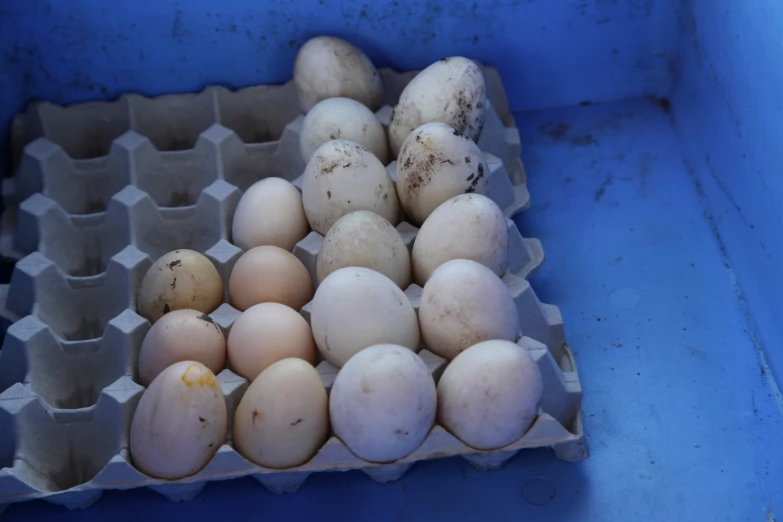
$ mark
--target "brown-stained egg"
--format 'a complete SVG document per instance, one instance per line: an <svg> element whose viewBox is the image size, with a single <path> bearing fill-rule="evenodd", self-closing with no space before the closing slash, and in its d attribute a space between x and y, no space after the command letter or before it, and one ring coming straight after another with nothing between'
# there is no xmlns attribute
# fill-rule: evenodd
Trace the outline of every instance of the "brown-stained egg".
<svg viewBox="0 0 783 522"><path fill-rule="evenodd" d="M170 311L187 308L209 314L219 307L223 300L223 285L218 271L207 257L193 250L179 249L168 253L159 258L149 269L142 280L137 299L137 312L152 323Z"/></svg>

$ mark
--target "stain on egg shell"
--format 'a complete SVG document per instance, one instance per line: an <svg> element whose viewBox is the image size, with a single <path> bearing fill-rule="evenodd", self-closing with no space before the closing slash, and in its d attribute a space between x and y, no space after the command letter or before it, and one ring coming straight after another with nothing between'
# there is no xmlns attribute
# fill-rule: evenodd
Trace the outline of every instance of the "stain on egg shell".
<svg viewBox="0 0 783 522"><path fill-rule="evenodd" d="M227 411L225 399L215 375L203 364L193 361L182 361L168 367L156 377L142 395L131 422L129 443L134 465L142 472L152 477L170 480L174 480L194 475L206 466L225 441L227 429Z"/></svg>
<svg viewBox="0 0 783 522"><path fill-rule="evenodd" d="M484 77L479 66L472 60L462 57L448 57L432 64L415 76L402 92L398 103L394 110L389 129L389 143L393 158L396 157L405 138L420 125L431 122L441 122L452 126L468 136L473 142L478 142L484 123L486 108L486 89Z"/></svg>

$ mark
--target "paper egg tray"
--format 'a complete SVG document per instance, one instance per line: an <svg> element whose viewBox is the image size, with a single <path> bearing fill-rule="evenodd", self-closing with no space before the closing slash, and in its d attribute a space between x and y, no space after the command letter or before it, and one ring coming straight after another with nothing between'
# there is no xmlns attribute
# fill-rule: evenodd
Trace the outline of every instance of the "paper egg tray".
<svg viewBox="0 0 783 522"><path fill-rule="evenodd" d="M297 150L301 121L291 83L278 87L260 86L233 92L213 86L198 94L171 95L153 99L130 95L112 103L90 103L64 108L45 103L33 106L14 121L14 142L20 150L17 178L3 187L8 209L3 217L2 254L18 258L10 286L0 288L4 316L16 321L7 331L0 358L0 505L37 498L71 507L84 507L98 499L103 490L149 486L174 501L192 499L208 481L251 475L273 492L294 492L312 472L361 469L379 483L397 479L416 461L460 455L482 470L499 466L522 448L552 446L560 459L575 460L587 457L581 422L581 388L557 307L541 304L524 278L544 261L540 242L522 237L513 221L508 219L511 263L504 279L517 304L525 338L519 342L532 352L543 373L545 391L541 414L528 432L518 441L497 451L471 450L437 425L414 453L394 463L382 466L360 460L333 436L308 464L284 471L259 468L236 453L229 440L201 473L175 482L149 478L135 469L128 451L129 425L144 388L136 383L138 350L151 325L135 312L136 293L145 272L157 257L178 247L202 251L215 263L227 287L228 275L242 251L229 242L233 212L244 189L257 180L274 175L295 181L305 167ZM509 216L528 205L518 134L507 112L502 85L493 69L485 69L490 101L481 143L490 167L490 195ZM230 420L248 382L226 369L217 376L227 400ZM313 275L322 236L311 232L293 251ZM382 71L390 104L413 75ZM226 303L210 315L227 333L239 313ZM425 350L421 353L437 380L446 362ZM337 370L324 361L317 367L328 390ZM397 226L410 249L418 229L404 222ZM421 289L414 284L405 291L417 309ZM280 137L276 142L249 143L254 138ZM391 112L387 106L378 112L382 120ZM255 136L252 129L267 129ZM309 319L308 305L301 312Z"/></svg>

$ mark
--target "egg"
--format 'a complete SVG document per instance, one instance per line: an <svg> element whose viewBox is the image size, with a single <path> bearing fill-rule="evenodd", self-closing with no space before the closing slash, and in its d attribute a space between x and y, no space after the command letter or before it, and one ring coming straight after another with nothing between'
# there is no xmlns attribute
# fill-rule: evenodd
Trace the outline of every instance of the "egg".
<svg viewBox="0 0 783 522"><path fill-rule="evenodd" d="M311 325L315 341L323 358L339 368L359 351L376 344L388 343L400 345L414 352L418 351L420 337L416 314L408 298L394 282L380 273L363 267L347 267L335 271L325 278L318 288L313 299L311 311Z"/></svg>
<svg viewBox="0 0 783 522"><path fill-rule="evenodd" d="M244 250L260 246L269 245L292 251L295 245L308 234L309 228L303 207L301 195L294 185L281 178L272 177L261 180L250 186L241 197L234 214L232 225L232 242Z"/></svg>
<svg viewBox="0 0 783 522"><path fill-rule="evenodd" d="M395 226L399 223L399 204L395 187L384 166L373 154L355 142L344 140L332 140L321 145L313 154L305 169L303 176L302 191L305 214L312 229L324 236L334 223L345 214L357 210L366 210L376 213Z"/></svg>
<svg viewBox="0 0 783 522"><path fill-rule="evenodd" d="M433 426L436 413L436 390L433 378L421 358L405 347L389 344L381 344L362 350L347 362L337 375L332 388L329 402L330 418L334 432L356 456L370 462L389 463L407 456L420 446Z"/></svg>
<svg viewBox="0 0 783 522"><path fill-rule="evenodd" d="M308 40L300 49L296 57L294 65L293 80L301 108L305 112L309 111L315 104L324 99L336 97L347 97L358 101L374 111L381 107L384 99L383 83L376 69L366 55L355 46L339 38L326 36L320 36Z"/></svg>
<svg viewBox="0 0 783 522"><path fill-rule="evenodd" d="M411 255L415 283L423 287L434 270L447 261L454 259L468 259L478 262L487 267L499 276L504 275L509 264L509 243L507 222L501 209L488 197L478 194L463 194L450 199L438 207L426 220L416 236Z"/></svg>
<svg viewBox="0 0 783 522"><path fill-rule="evenodd" d="M396 186L401 205L410 222L417 226L421 225L437 207L454 196L467 193L485 194L488 189L489 168L479 147L462 133L446 124L436 122L422 125L413 131L403 143L397 163Z"/></svg>
<svg viewBox="0 0 783 522"><path fill-rule="evenodd" d="M290 252L274 246L260 246L248 250L238 259L229 277L229 295L232 306L242 311L256 304L267 302L277 302L298 310L310 301L313 295L313 283L309 273L301 261Z"/></svg>
<svg viewBox="0 0 783 522"><path fill-rule="evenodd" d="M475 142L478 142L484 123L486 108L486 90L484 77L478 65L472 60L462 57L449 57L432 64L415 76L402 92L398 103L394 110L389 128L389 143L393 157L396 157L404 140L415 129L424 123L435 122L446 123L462 132Z"/></svg>
<svg viewBox="0 0 783 522"><path fill-rule="evenodd" d="M438 408L437 418L439 423L470 447L482 450L491 450L504 447L520 439L533 423L537 417L543 392L543 380L539 368L527 350L509 341L489 340L475 345L462 352L446 367L437 386Z"/></svg>
<svg viewBox="0 0 783 522"><path fill-rule="evenodd" d="M517 341L521 334L518 314L512 296L503 282L492 270L472 260L459 259L449 261L439 266L432 274L422 291L419 309L419 320L424 343L430 351L448 360L452 359L465 349L477 343L488 340L500 340Z"/></svg>
<svg viewBox="0 0 783 522"><path fill-rule="evenodd" d="M337 97L325 99L319 102L308 112L303 121L299 144L302 157L305 163L309 161L314 151L322 144L335 139L345 139L358 143L376 156L385 166L388 162L388 147L386 133L380 121L375 114L364 105L350 98Z"/></svg>
<svg viewBox="0 0 783 522"><path fill-rule="evenodd" d="M147 387L156 376L169 366L177 362L189 360L202 363L211 371L216 374L225 369L226 359L226 344L224 335L220 328L208 315L196 310L180 309L168 313L155 322L145 337L140 349L138 363L139 383Z"/></svg>
<svg viewBox="0 0 783 522"><path fill-rule="evenodd" d="M229 367L237 374L251 381L272 364L287 358L299 358L314 366L317 362L317 350L310 327L305 319L294 309L278 303L266 302L249 307L236 320L232 326L228 339L228 355Z"/></svg>
<svg viewBox="0 0 783 522"><path fill-rule="evenodd" d="M403 290L411 283L411 262L409 252L400 233L388 221L374 213L366 211L354 211L340 218L329 230L318 253L316 269L319 283L327 276L338 269L351 266L368 268L381 273L393 281Z"/></svg>
<svg viewBox="0 0 783 522"><path fill-rule="evenodd" d="M214 374L203 364L193 361L180 361L168 367L156 377L142 395L133 417L130 428L130 450L135 466L150 477L173 480L194 475L206 466L225 441L227 429L227 412L225 399Z"/></svg>
<svg viewBox="0 0 783 522"><path fill-rule="evenodd" d="M148 270L142 280L137 300L138 313L153 323L165 314L173 310L184 309L192 309L208 314L218 308L223 300L223 285L218 271L207 257L193 250L179 249L168 253L159 258Z"/></svg>
<svg viewBox="0 0 783 522"><path fill-rule="evenodd" d="M267 368L252 382L239 403L234 416L234 446L241 455L258 465L270 468L283 469L301 465L310 460L325 443L329 434L329 419L327 394L318 372L308 363L300 359L290 358L278 361Z"/></svg>

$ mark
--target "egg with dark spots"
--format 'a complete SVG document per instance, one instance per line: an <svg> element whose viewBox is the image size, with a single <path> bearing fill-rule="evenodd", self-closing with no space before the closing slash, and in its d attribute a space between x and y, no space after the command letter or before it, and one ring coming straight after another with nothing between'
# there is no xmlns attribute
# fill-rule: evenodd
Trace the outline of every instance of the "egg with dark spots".
<svg viewBox="0 0 783 522"><path fill-rule="evenodd" d="M193 250L181 249L166 254L158 259L149 269L142 280L137 299L137 312L152 323L171 311L182 309L192 309L207 314L212 313L223 302L223 284L217 269L207 257Z"/></svg>
<svg viewBox="0 0 783 522"><path fill-rule="evenodd" d="M237 451L251 462L268 468L283 469L301 465L310 460L325 443L329 434L328 400L326 391L318 372L306 361L296 358L287 358L270 365L254 379L241 399L234 416L233 442Z"/></svg>
<svg viewBox="0 0 783 522"><path fill-rule="evenodd" d="M354 99L374 111L380 108L384 99L384 89L380 76L371 61L360 49L348 42L339 38L327 36L319 36L309 40L299 49L294 63L293 80L302 111L307 112L321 100L337 97L344 97Z"/></svg>
<svg viewBox="0 0 783 522"><path fill-rule="evenodd" d="M333 140L325 143L316 149L306 167L303 175L302 194L305 214L312 229L325 236L334 223L344 215L357 210L366 210L379 215L395 226L399 223L399 203L395 187L385 167L377 157L359 144L348 140Z"/></svg>
<svg viewBox="0 0 783 522"><path fill-rule="evenodd" d="M444 122L458 131L458 136L478 142L484 123L486 108L486 88L483 74L477 63L465 57L451 57L432 64L415 76L402 92L398 103L394 110L388 132L392 157L397 157L403 142L414 129L428 122Z"/></svg>
<svg viewBox="0 0 783 522"><path fill-rule="evenodd" d="M331 423L335 434L356 456L369 462L388 463L406 457L418 448L427 436L434 424L437 398L434 380L423 360L415 353L404 347L392 344L382 344L369 347L357 353L343 367L337 375L330 393L329 407Z"/></svg>
<svg viewBox="0 0 783 522"><path fill-rule="evenodd" d="M433 272L442 264L453 259L467 259L475 261L487 267L500 277L504 275L509 263L509 249L508 226L505 216L497 204L487 197L479 194L462 194L448 200L436 208L425 221L416 236L411 255L414 282L423 287Z"/></svg>
<svg viewBox="0 0 783 522"><path fill-rule="evenodd" d="M409 220L416 226L420 226L437 207L447 200L458 195L468 193L486 194L489 186L489 169L483 154L477 145L471 140L465 139L451 127L443 123L434 122L425 124L414 130L403 143L396 165L396 187L401 206Z"/></svg>
<svg viewBox="0 0 783 522"><path fill-rule="evenodd" d="M182 361L169 366L154 378L143 394L136 409L130 427L129 447L134 466L147 476L169 480L174 480L194 475L206 466L226 439L227 425L227 410L225 398L214 373L201 363L194 361Z"/></svg>

